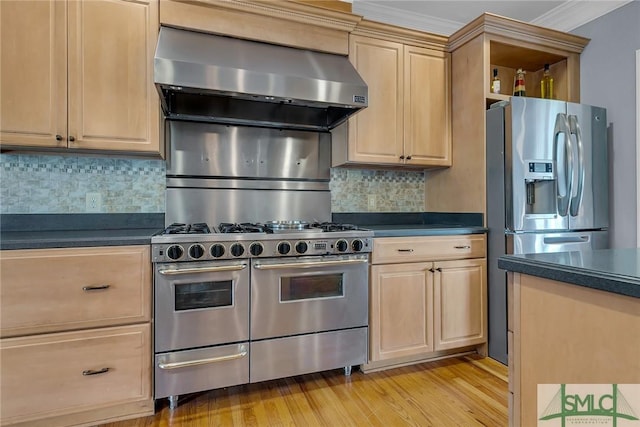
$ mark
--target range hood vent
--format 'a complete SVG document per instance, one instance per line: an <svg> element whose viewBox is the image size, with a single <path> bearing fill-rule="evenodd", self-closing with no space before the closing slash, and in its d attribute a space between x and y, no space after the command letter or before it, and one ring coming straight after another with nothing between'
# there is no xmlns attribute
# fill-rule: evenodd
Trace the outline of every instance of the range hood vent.
<svg viewBox="0 0 640 427"><path fill-rule="evenodd" d="M168 118L172 119L296 129L327 131L341 124L350 116L367 106L368 88L346 56L322 53L161 26L154 62L154 80L161 97L163 111Z"/></svg>

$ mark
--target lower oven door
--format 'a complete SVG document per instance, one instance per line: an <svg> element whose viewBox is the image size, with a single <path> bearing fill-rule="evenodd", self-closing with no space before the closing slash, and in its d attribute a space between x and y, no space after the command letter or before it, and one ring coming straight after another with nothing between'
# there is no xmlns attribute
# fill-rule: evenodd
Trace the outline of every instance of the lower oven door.
<svg viewBox="0 0 640 427"><path fill-rule="evenodd" d="M161 263L156 265L154 276L154 291L155 353L160 352L245 341L249 339L249 269L247 260L233 261L196 262L190 263Z"/></svg>
<svg viewBox="0 0 640 427"><path fill-rule="evenodd" d="M251 273L251 339L255 340L276 337L367 326L368 322L368 254L353 255L266 259L252 260Z"/></svg>

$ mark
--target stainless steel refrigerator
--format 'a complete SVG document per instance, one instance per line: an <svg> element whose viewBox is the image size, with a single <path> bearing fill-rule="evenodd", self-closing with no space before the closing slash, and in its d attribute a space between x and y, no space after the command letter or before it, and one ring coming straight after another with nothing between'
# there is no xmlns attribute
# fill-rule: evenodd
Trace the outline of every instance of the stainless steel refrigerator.
<svg viewBox="0 0 640 427"><path fill-rule="evenodd" d="M559 101L524 97L512 97L509 102L494 104L486 113L486 131L488 256L489 356L507 364L507 315L506 272L497 268L497 258L504 254L577 251L608 248L608 190L607 129L606 110L602 108Z"/></svg>

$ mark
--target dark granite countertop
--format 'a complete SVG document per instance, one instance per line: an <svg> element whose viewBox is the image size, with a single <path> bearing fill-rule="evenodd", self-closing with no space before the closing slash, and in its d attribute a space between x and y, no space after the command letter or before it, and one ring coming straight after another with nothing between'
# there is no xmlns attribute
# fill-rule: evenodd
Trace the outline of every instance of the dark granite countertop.
<svg viewBox="0 0 640 427"><path fill-rule="evenodd" d="M487 229L483 227L479 226L449 225L443 224L415 224L393 225L386 225L373 225L364 227L374 231L374 237L395 237L418 236L451 235L476 234L486 233Z"/></svg>
<svg viewBox="0 0 640 427"><path fill-rule="evenodd" d="M334 213L331 219L335 222L354 224L374 231L374 237L399 237L445 235L480 234L487 232L487 228L483 227L483 215L478 213L444 213L424 212L412 213Z"/></svg>
<svg viewBox="0 0 640 427"><path fill-rule="evenodd" d="M151 241L151 236L164 228L164 214L158 213L149 214L43 214L21 215L1 215L0 220L0 249L4 250L107 246L140 245L148 245Z"/></svg>
<svg viewBox="0 0 640 427"><path fill-rule="evenodd" d="M505 270L526 274L619 294L640 298L640 249L633 248L631 249L611 249L576 252L547 253L518 255L503 255L498 260L498 267Z"/></svg>

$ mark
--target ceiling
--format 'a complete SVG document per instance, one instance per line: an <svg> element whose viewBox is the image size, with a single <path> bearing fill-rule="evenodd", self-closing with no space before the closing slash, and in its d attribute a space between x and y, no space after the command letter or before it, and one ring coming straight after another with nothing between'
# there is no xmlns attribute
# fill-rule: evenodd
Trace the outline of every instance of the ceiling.
<svg viewBox="0 0 640 427"><path fill-rule="evenodd" d="M383 22L448 36L483 13L488 12L546 27L568 32L633 0L569 0L559 1L537 0L509 0L493 1L471 0L409 0L351 0L353 12L371 20Z"/></svg>

